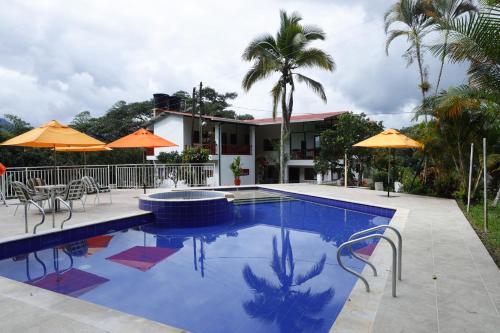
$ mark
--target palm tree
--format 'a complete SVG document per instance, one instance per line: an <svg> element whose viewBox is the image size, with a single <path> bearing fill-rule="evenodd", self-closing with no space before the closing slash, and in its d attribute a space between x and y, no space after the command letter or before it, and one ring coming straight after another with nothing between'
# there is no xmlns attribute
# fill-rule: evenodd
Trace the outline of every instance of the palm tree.
<svg viewBox="0 0 500 333"><path fill-rule="evenodd" d="M385 31L388 36L386 43L386 53L388 54L389 47L393 40L404 35L410 44L410 46L406 51L403 56L407 61L410 66L416 57L420 78L420 82L419 87L422 94L422 103L424 103L426 96L426 92L429 90L430 86L427 80L427 70L424 65L423 58L424 47L423 42L423 37L428 33L433 21L425 12L423 4L420 0L398 0L386 13L384 17L385 27ZM403 27L389 30L392 25L404 26ZM427 115L424 120L427 122Z"/></svg>
<svg viewBox="0 0 500 333"><path fill-rule="evenodd" d="M296 71L301 68L318 68L330 71L334 71L334 62L331 56L318 48L308 47L312 41L325 39L325 33L319 27L301 24L302 17L297 13L288 14L284 11L280 11L280 27L275 36L264 34L256 38L248 45L243 54L243 59L247 61L253 61L253 65L243 78L242 85L246 92L258 81L264 79L275 73L279 73L279 78L271 90L273 105L273 118L275 118L279 102L281 104L282 114L280 144L280 183L286 182L286 166L285 147L290 127L290 119L293 109L293 97L295 89L295 81L304 83L308 86L326 103L327 99L322 84Z"/></svg>
<svg viewBox="0 0 500 333"><path fill-rule="evenodd" d="M270 323L275 321L278 325L281 332L297 332L315 330L319 329L323 324L323 319L317 318L313 315L320 313L326 305L330 302L334 295L334 290L330 288L320 292L312 293L310 287L300 291L300 286L322 273L326 259L326 254L306 273L295 275L295 264L290 240L289 231L285 231L282 241L282 250L280 256L277 246L277 239L273 236L273 249L271 267L278 280L278 284L273 283L264 278L257 276L247 264L244 268L243 273L244 280L254 293L254 299L245 302L243 306L247 314L254 318L259 318Z"/></svg>
<svg viewBox="0 0 500 333"><path fill-rule="evenodd" d="M470 0L427 0L424 6L425 6L426 14L435 20L437 30L443 31L443 40L444 48L446 51L450 30L450 24L459 17L467 13L477 11L477 7ZM446 52L442 52L440 59L441 63L436 85L435 90L435 95L437 95L443 71L446 56Z"/></svg>
<svg viewBox="0 0 500 333"><path fill-rule="evenodd" d="M471 63L468 71L469 79L469 85L473 88L483 89L498 94L500 89L500 5L493 6L486 6L480 9L478 13L473 12L466 16L455 19L448 24L449 34L447 41L433 46L430 50L437 56L447 56L451 63L467 61Z"/></svg>

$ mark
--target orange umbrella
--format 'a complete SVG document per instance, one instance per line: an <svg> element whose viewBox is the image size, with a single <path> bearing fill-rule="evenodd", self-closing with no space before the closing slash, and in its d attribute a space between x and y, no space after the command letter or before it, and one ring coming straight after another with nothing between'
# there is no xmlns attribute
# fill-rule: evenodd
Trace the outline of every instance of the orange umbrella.
<svg viewBox="0 0 500 333"><path fill-rule="evenodd" d="M141 128L135 132L108 144L107 143L107 147L114 148L146 148L169 147L179 146L178 145L169 141L146 130Z"/></svg>
<svg viewBox="0 0 500 333"><path fill-rule="evenodd" d="M150 132L145 129L141 128L135 132L110 143L105 146L112 148L146 148L169 147L174 147L178 145L161 137L154 134ZM144 194L146 192L146 186L143 175ZM143 150L143 164L145 159L145 153Z"/></svg>

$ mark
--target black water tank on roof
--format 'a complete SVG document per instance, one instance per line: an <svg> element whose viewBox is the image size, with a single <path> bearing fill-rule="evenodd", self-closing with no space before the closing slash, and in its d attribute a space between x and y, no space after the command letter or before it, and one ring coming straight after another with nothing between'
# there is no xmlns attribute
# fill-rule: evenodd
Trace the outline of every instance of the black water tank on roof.
<svg viewBox="0 0 500 333"><path fill-rule="evenodd" d="M154 108L165 109L169 109L169 103L170 97L168 94L160 93L156 93L158 94L153 94L154 100Z"/></svg>
<svg viewBox="0 0 500 333"><path fill-rule="evenodd" d="M181 109L181 98L177 96L170 96L169 103L169 110L176 111L180 111Z"/></svg>

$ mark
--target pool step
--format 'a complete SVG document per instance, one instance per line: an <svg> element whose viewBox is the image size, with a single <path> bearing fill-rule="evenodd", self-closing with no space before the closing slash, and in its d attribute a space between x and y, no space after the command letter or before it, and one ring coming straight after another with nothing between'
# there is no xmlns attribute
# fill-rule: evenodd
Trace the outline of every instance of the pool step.
<svg viewBox="0 0 500 333"><path fill-rule="evenodd" d="M285 196L274 196L270 197L253 198L237 199L233 200L233 204L237 205L242 204L249 204L256 203L254 204L263 203L264 203L285 202L297 200L293 198Z"/></svg>

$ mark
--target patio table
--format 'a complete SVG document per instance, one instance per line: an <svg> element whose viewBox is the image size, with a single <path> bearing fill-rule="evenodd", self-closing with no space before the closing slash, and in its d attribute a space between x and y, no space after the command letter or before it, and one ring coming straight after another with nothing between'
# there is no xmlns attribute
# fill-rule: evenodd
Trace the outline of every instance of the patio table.
<svg viewBox="0 0 500 333"><path fill-rule="evenodd" d="M35 186L35 189L49 192L50 196L50 203L52 211L52 227L55 228L55 219L56 203L55 201L56 197L56 193L58 190L65 189L67 185L61 184L57 184L55 185L51 185Z"/></svg>

